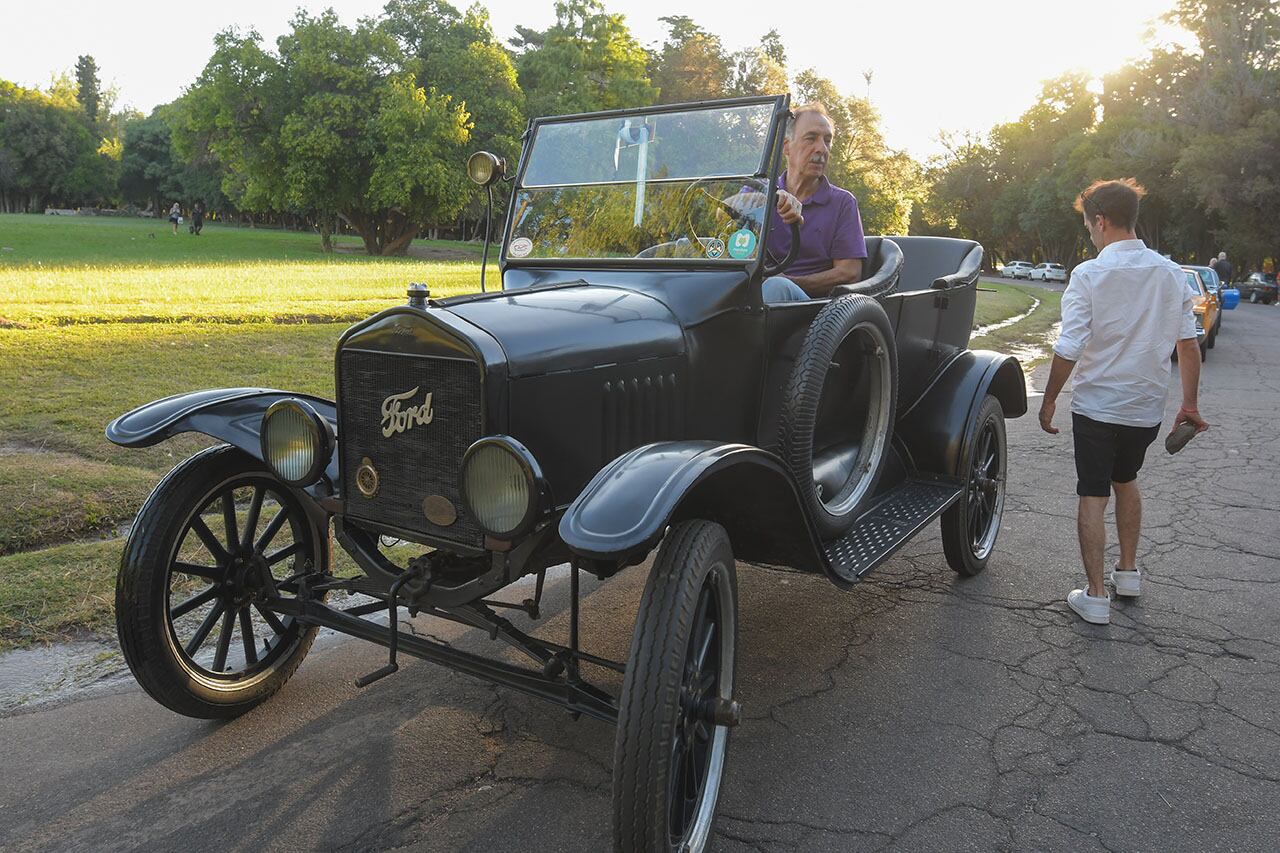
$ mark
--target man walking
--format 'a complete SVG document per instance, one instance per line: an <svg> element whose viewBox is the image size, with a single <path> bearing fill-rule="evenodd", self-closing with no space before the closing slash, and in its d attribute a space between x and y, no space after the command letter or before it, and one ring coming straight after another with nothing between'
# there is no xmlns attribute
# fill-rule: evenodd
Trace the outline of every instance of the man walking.
<svg viewBox="0 0 1280 853"><path fill-rule="evenodd" d="M1136 479L1149 445L1157 436L1163 415L1170 375L1170 353L1177 347L1183 401L1173 427L1190 422L1198 433L1209 428L1196 409L1200 364L1192 307L1194 299L1178 266L1145 246L1135 233L1140 200L1146 191L1131 179L1095 182L1080 194L1075 204L1099 256L1075 267L1062 299L1062 325L1039 415L1041 429L1057 435L1053 421L1057 398L1073 368L1078 367L1072 400L1072 426L1079 495L1077 529L1088 587L1074 590L1066 597L1069 607L1089 623L1106 624L1110 619L1110 599L1105 590L1103 566L1106 538L1104 515L1113 487L1116 493L1116 519L1120 556L1111 578L1117 595L1138 596L1142 577L1135 559L1141 524L1141 499Z"/></svg>

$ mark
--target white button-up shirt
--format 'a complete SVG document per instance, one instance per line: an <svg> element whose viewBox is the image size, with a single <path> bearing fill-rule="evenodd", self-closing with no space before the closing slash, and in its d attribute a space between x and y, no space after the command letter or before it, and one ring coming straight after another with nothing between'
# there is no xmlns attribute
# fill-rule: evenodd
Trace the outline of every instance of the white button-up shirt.
<svg viewBox="0 0 1280 853"><path fill-rule="evenodd" d="M1186 282L1186 274L1174 263L1146 247L1140 239L1116 241L1100 251L1098 257L1075 266L1061 302L1062 330L1053 352L1076 363L1071 411L1101 422L1142 427L1158 426L1162 421L1170 377L1170 356L1178 340L1196 338L1193 310L1194 296Z"/></svg>

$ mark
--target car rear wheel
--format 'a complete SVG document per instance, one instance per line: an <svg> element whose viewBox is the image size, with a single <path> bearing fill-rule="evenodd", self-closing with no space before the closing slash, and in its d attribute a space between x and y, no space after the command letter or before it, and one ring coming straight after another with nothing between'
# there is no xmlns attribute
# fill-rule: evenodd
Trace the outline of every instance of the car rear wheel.
<svg viewBox="0 0 1280 853"><path fill-rule="evenodd" d="M295 671L312 644L317 629L271 611L266 605L267 598L290 591L295 574L311 570L322 561L322 538L301 504L258 460L231 446L220 446L201 452L181 463L162 480L140 510L124 550L116 588L117 631L125 659L138 682L154 699L178 713L197 718L229 718L243 714L275 693Z"/></svg>
<svg viewBox="0 0 1280 853"><path fill-rule="evenodd" d="M635 853L654 851L704 851L710 843L731 726L737 722L738 708L732 701L735 668L737 602L735 564L728 535L722 526L699 519L676 524L664 540L649 576L639 610L621 695L613 772L615 850Z"/></svg>
<svg viewBox="0 0 1280 853"><path fill-rule="evenodd" d="M779 436L780 454L794 475L809 514L825 540L844 534L869 502L887 459L890 433L896 404L896 349L887 315L875 298L852 294L832 301L819 313L808 330L783 397Z"/></svg>
<svg viewBox="0 0 1280 853"><path fill-rule="evenodd" d="M1259 296L1257 291L1251 291L1249 301L1255 304L1259 302Z"/></svg>
<svg viewBox="0 0 1280 853"><path fill-rule="evenodd" d="M971 576L979 573L986 567L1000 529L1004 505L1007 473L1007 445L1003 410L998 400L992 395L987 395L981 405L974 423L965 439L961 463L965 481L965 490L961 498L944 512L940 523L945 556L952 569L961 574Z"/></svg>

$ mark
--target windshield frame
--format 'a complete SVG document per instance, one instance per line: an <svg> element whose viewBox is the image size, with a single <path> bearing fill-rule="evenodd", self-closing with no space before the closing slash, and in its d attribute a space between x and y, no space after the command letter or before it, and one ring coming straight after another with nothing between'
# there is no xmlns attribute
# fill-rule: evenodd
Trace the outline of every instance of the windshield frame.
<svg viewBox="0 0 1280 853"><path fill-rule="evenodd" d="M772 107L763 160L763 171L747 177L765 180L767 187L766 210L772 211L776 204L777 179L781 160L781 134L790 115L790 95L777 95L713 100L535 118L531 119L524 134L520 163L515 174L504 220L499 256L500 271L510 268L529 268L669 270L744 270L756 279L766 260L766 246L774 216L764 216L759 240L761 249L753 257L745 260L689 258L513 258L508 256L508 245L512 238L512 217L518 195L524 188L524 178L537 130L546 125L594 120L763 105Z"/></svg>

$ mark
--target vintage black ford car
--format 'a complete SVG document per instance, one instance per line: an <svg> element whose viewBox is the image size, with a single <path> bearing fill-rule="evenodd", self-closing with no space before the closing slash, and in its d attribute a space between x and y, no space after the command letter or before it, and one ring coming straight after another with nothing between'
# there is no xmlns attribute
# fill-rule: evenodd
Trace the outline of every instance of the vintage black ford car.
<svg viewBox="0 0 1280 853"><path fill-rule="evenodd" d="M789 101L778 96L534 120L528 129L502 236L500 289L437 301L415 284L408 300L349 328L336 344L336 401L256 387L199 391L150 403L110 423L107 438L123 446L147 446L189 430L223 441L176 466L142 507L124 552L117 588L118 633L131 670L153 698L181 714L212 719L243 714L282 687L323 626L390 647L390 663L359 681L363 685L395 671L397 652L415 655L616 724L614 838L618 850L702 850L710 840L730 730L741 718L734 696L737 626L735 559L824 575L843 591L940 515L946 560L962 575L983 570L999 532L1006 481L1005 419L1026 412L1025 378L1013 357L967 349L983 249L969 241L920 237L869 238L864 280L807 303L764 304L761 283L793 258L771 258L766 251ZM627 662L609 661L578 648L579 572L604 578L647 560L655 551ZM536 594L517 607L536 620L546 571L569 563L570 630L564 644L529 635L499 614L489 595L529 575L538 578ZM479 627L528 656L526 667L460 650L398 630L399 609ZM506 175L502 161L482 153L468 164L474 179L491 189ZM619 696L591 684L592 667L624 673ZM362 571L342 578L333 571L333 539ZM417 545L408 557L392 558L391 541Z"/></svg>

